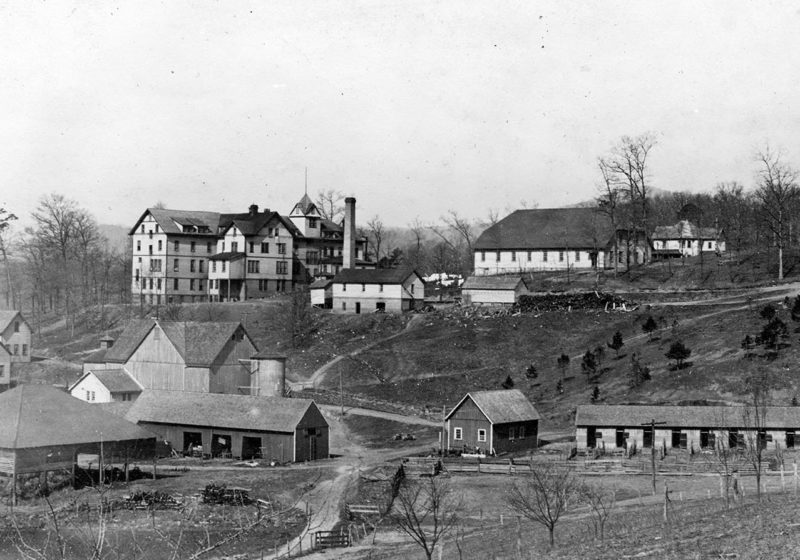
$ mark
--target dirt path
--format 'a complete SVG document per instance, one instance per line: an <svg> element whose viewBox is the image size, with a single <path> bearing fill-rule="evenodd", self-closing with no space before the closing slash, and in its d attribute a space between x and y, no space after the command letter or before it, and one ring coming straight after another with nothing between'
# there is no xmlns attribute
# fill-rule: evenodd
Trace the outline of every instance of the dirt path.
<svg viewBox="0 0 800 560"><path fill-rule="evenodd" d="M345 354L338 355L317 369L307 380L296 382L296 386L298 390L305 386L310 385L315 388L324 379L327 371L340 361L348 357L354 357L376 346L403 335L413 328L416 324L422 320L423 315L417 314L412 316L410 320L402 330L394 334L372 342L360 348ZM295 386L291 388L295 391Z"/></svg>
<svg viewBox="0 0 800 560"><path fill-rule="evenodd" d="M410 416L397 413L386 412L372 409L356 408L349 408L345 407L345 413L354 415L375 417L389 420L401 423L422 425L436 427L440 427L442 423L415 416ZM319 408L332 414L340 414L340 407L336 405L330 405L320 404Z"/></svg>

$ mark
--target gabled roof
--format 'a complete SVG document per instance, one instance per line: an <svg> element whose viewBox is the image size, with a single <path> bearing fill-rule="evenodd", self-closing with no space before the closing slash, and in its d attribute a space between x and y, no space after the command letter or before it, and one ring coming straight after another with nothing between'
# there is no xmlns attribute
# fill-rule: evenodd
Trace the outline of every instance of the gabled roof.
<svg viewBox="0 0 800 560"><path fill-rule="evenodd" d="M69 387L70 392L80 383L89 376L92 375L98 379L111 393L132 393L141 392L143 388L126 370L122 369L98 369L89 371Z"/></svg>
<svg viewBox="0 0 800 560"><path fill-rule="evenodd" d="M17 317L26 324L28 324L21 312L17 310L0 310L0 332L4 331Z"/></svg>
<svg viewBox="0 0 800 560"><path fill-rule="evenodd" d="M60 389L45 385L22 385L0 394L0 448L15 449L74 444L145 439L155 439L152 433L125 420L73 397Z"/></svg>
<svg viewBox="0 0 800 560"><path fill-rule="evenodd" d="M309 289L323 289L329 287L332 283L332 278L320 278L315 280L309 285Z"/></svg>
<svg viewBox="0 0 800 560"><path fill-rule="evenodd" d="M407 280L410 276L415 275L423 282L422 278L416 271L407 269L343 269L333 277L333 283L352 283L375 284L401 284Z"/></svg>
<svg viewBox="0 0 800 560"><path fill-rule="evenodd" d="M183 358L187 366L209 366L219 354L229 339L241 328L249 341L255 346L252 340L243 328L239 322L182 322L158 321L157 323L178 352ZM115 344L106 352L106 361L113 363L123 363L127 362L155 325L157 321L151 319L132 322L123 332Z"/></svg>
<svg viewBox="0 0 800 560"><path fill-rule="evenodd" d="M720 233L716 228L710 227L705 227L701 228L687 220L680 220L677 224L666 226L656 226L651 238L655 240L684 239L706 239L715 240L720 237Z"/></svg>
<svg viewBox="0 0 800 560"><path fill-rule="evenodd" d="M580 405L577 409L575 426L618 427L632 427L655 421L664 423L661 427L711 428L716 427L744 427L743 414L747 407L741 406L682 406L660 405ZM766 407L766 427L800 429L800 407Z"/></svg>
<svg viewBox="0 0 800 560"><path fill-rule="evenodd" d="M468 393L448 414L445 419L449 419L460 407L465 400L471 399L491 423L498 424L536 420L540 419L538 413L522 392L516 389L508 390L480 391Z"/></svg>
<svg viewBox="0 0 800 560"><path fill-rule="evenodd" d="M306 192L303 197L295 205L292 210L293 213L295 209L299 210L305 215L310 213L312 209L316 209L316 205L314 203L310 198Z"/></svg>
<svg viewBox="0 0 800 560"><path fill-rule="evenodd" d="M516 290L522 283L522 288L528 289L527 283L524 278L517 276L498 276L488 275L486 276L471 276L466 279L462 286L462 290L476 289L485 290Z"/></svg>
<svg viewBox="0 0 800 560"><path fill-rule="evenodd" d="M134 403L125 417L132 422L146 422L179 425L203 426L254 431L266 431L288 433L293 433L309 408L316 406L312 400L276 397L268 397L194 392L145 390Z"/></svg>
<svg viewBox="0 0 800 560"><path fill-rule="evenodd" d="M500 250L504 249L533 250L539 249L568 250L603 248L613 232L610 221L606 215L594 208L563 208L561 209L531 209L517 210L490 227L480 235L474 246L474 250Z"/></svg>
<svg viewBox="0 0 800 560"><path fill-rule="evenodd" d="M171 234L184 234L180 225L203 226L209 228L208 232L198 232L186 233L189 235L199 235L216 237L220 218L220 214L216 212L212 212L188 210L175 210L155 208L148 208L141 216L133 227L129 232L130 235L134 234L141 223L148 214L152 215L156 222L164 233Z"/></svg>

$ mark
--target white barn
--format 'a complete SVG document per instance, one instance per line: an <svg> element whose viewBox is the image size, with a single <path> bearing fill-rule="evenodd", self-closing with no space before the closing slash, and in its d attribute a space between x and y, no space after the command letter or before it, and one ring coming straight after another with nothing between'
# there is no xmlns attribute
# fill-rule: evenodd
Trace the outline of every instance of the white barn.
<svg viewBox="0 0 800 560"><path fill-rule="evenodd" d="M464 303L471 304L494 304L511 305L515 303L520 295L528 293L529 289L524 278L517 276L470 276L464 283L462 287L462 295Z"/></svg>

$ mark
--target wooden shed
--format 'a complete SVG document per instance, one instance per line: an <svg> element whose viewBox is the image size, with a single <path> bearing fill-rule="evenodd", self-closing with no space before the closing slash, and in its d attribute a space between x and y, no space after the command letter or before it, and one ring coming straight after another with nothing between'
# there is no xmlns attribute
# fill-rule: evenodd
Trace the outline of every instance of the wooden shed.
<svg viewBox="0 0 800 560"><path fill-rule="evenodd" d="M156 435L124 419L74 398L62 390L47 385L21 385L0 395L0 474L13 477L15 481L18 474L37 473L59 470L73 470L79 453L100 456L105 464L118 463L127 464L132 460L155 460Z"/></svg>
<svg viewBox="0 0 800 560"><path fill-rule="evenodd" d="M478 304L513 305L520 295L528 293L528 287L526 281L521 276L472 276L467 278L462 287L462 295L464 303L471 304Z"/></svg>
<svg viewBox="0 0 800 560"><path fill-rule="evenodd" d="M743 406L604 405L582 405L577 407L576 420L576 443L579 450L595 448L614 449L626 449L634 445L639 449L657 447L699 450L712 449L719 444L728 447L744 447L749 439L753 441L758 437L766 449L791 449L800 447L800 407L787 407L771 406L765 407L756 427L752 417L752 411ZM651 424L654 420L657 424L654 431Z"/></svg>
<svg viewBox="0 0 800 560"><path fill-rule="evenodd" d="M535 449L537 445L539 415L533 406L521 391L514 389L509 390L481 391L468 393L446 416L448 450L452 451L473 452L489 454Z"/></svg>
<svg viewBox="0 0 800 560"><path fill-rule="evenodd" d="M311 303L314 306L326 309L332 308L332 287L333 283L331 278L320 278L311 283L309 287Z"/></svg>
<svg viewBox="0 0 800 560"><path fill-rule="evenodd" d="M281 462L297 462L327 458L329 454L329 427L313 400L288 398L191 392L146 390L135 401L126 415L127 419L159 434L177 451L188 452L201 448L205 457L237 457L243 459L261 458Z"/></svg>

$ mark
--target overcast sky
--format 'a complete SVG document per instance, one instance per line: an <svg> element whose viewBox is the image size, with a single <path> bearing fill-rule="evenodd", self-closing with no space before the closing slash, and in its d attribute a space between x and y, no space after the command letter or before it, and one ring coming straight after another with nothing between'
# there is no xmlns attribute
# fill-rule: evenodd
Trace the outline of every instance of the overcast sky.
<svg viewBox="0 0 800 560"><path fill-rule="evenodd" d="M416 218L433 222L450 209L475 218L484 218L491 207L503 211L520 206L521 199L544 208L571 204L594 197L598 176L595 161L622 135L653 131L659 138L650 167L655 187L704 192L723 180L753 185L753 152L766 142L785 149L788 160L800 167L800 6L792 2L465 2L461 0L406 2L263 1L169 2L21 2L0 4L0 205L24 217L44 193L63 192L94 213L100 222L131 226L146 207L162 201L169 208L244 212L251 202L287 213L303 193L306 166L309 194L332 187L358 199L359 222L377 214L388 224L402 226Z"/></svg>

